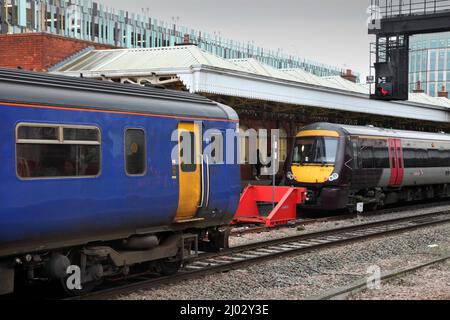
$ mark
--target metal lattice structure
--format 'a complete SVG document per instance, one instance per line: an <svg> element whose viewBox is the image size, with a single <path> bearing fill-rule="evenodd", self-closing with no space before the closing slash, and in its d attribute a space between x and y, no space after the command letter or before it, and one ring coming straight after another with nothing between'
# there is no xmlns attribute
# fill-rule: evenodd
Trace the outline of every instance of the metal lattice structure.
<svg viewBox="0 0 450 320"><path fill-rule="evenodd" d="M227 59L254 58L263 63L279 69L286 68L301 68L319 76L342 75L345 70L337 67L323 64L286 54L281 50L270 50L257 46L252 42L241 42L223 38L219 33L211 34L155 19L149 16L148 12L136 14L121 10L112 9L91 0L0 0L0 33L10 33L43 32L124 48L149 48L174 46L181 43L192 43L209 52Z"/></svg>
<svg viewBox="0 0 450 320"><path fill-rule="evenodd" d="M400 16L411 15L423 15L436 14L446 10L450 10L450 0L370 0L373 7L375 6L379 8L378 12L372 12L372 18L375 19L381 16L381 18L392 18Z"/></svg>
<svg viewBox="0 0 450 320"><path fill-rule="evenodd" d="M374 57L375 79L375 92L371 97L375 99L392 100L408 100L409 82L408 76L409 68L409 39L411 35L450 31L450 0L372 0L371 13L371 21L369 25L369 33L376 35L376 40L373 53Z"/></svg>

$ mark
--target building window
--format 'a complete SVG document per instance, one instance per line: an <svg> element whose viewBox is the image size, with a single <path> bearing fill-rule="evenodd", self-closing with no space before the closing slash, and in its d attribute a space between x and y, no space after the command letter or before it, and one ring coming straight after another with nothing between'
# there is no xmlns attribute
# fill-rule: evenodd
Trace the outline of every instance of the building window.
<svg viewBox="0 0 450 320"><path fill-rule="evenodd" d="M429 93L427 93L431 96L435 97L436 95L436 84L434 83L430 83L429 88Z"/></svg>
<svg viewBox="0 0 450 320"><path fill-rule="evenodd" d="M100 136L100 130L95 127L36 124L18 124L16 131L16 159L17 175L22 179L43 178L86 177L94 177L100 175L100 161L101 157L100 150L101 141Z"/></svg>
<svg viewBox="0 0 450 320"><path fill-rule="evenodd" d="M287 131L281 128L279 132L280 137L279 138L279 159L282 163L283 162L286 160L287 156L287 145L288 143L287 138Z"/></svg>
<svg viewBox="0 0 450 320"><path fill-rule="evenodd" d="M126 172L128 175L137 176L145 175L146 171L146 143L145 132L141 129L127 129L125 135L125 162Z"/></svg>

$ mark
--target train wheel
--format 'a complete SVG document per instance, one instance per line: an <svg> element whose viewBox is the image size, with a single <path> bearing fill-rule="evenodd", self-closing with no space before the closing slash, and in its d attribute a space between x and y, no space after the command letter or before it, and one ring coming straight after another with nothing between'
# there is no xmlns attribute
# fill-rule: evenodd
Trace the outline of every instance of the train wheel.
<svg viewBox="0 0 450 320"><path fill-rule="evenodd" d="M158 270L161 275L166 276L170 276L176 274L179 270L181 266L181 261L177 260L176 261L166 259L168 260L163 260L158 263Z"/></svg>
<svg viewBox="0 0 450 320"><path fill-rule="evenodd" d="M378 203L369 203L371 204L367 204L367 211L376 211L378 208Z"/></svg>
<svg viewBox="0 0 450 320"><path fill-rule="evenodd" d="M91 292L96 288L101 285L103 281L102 280L94 281L86 283L81 284L81 289L74 288L70 285L68 283L68 278L65 278L60 280L60 287L62 288L63 294L68 295L66 296L73 297L82 296Z"/></svg>
<svg viewBox="0 0 450 320"><path fill-rule="evenodd" d="M69 255L69 258L71 263L71 267L77 267L67 271L67 275L59 280L60 287L62 288L64 294L71 297L82 296L89 293L99 286L103 283L103 267L99 265L90 266L87 271L84 277L80 274L83 272L79 266L83 264L81 256L78 252L75 251ZM86 278L86 282L82 283L81 282L83 278Z"/></svg>

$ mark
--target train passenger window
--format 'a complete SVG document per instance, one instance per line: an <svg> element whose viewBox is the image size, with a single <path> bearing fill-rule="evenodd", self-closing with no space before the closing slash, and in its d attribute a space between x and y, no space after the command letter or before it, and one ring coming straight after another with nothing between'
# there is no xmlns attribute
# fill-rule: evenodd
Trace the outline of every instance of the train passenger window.
<svg viewBox="0 0 450 320"><path fill-rule="evenodd" d="M211 164L223 164L224 162L224 143L222 134L218 132L219 133L214 133L210 139L210 143L206 150L210 150L210 158ZM206 153L205 156L209 156Z"/></svg>
<svg viewBox="0 0 450 320"><path fill-rule="evenodd" d="M181 169L184 172L195 172L197 168L196 159L196 143L195 136L194 132L184 131L180 133L180 147Z"/></svg>
<svg viewBox="0 0 450 320"><path fill-rule="evenodd" d="M428 155L428 151L424 149L417 149L416 152L416 166L419 167L430 167Z"/></svg>
<svg viewBox="0 0 450 320"><path fill-rule="evenodd" d="M101 142L99 129L95 127L57 125L29 124L18 124L16 131L16 161L17 175L22 179L39 178L87 177L94 177L99 175L101 155L100 146ZM66 129L72 129L80 132L80 139L73 141L64 135ZM90 135L90 139L84 139L85 135ZM83 131L90 132L85 134Z"/></svg>
<svg viewBox="0 0 450 320"><path fill-rule="evenodd" d="M54 140L58 142L59 138L58 126L38 126L29 125L25 126L19 126L17 130L17 139L34 140Z"/></svg>
<svg viewBox="0 0 450 320"><path fill-rule="evenodd" d="M439 151L440 159L440 167L446 167L450 166L450 151L448 150L441 150Z"/></svg>
<svg viewBox="0 0 450 320"><path fill-rule="evenodd" d="M352 137L351 136L352 161L351 161L353 169L357 169L360 167L359 158L358 138Z"/></svg>
<svg viewBox="0 0 450 320"><path fill-rule="evenodd" d="M374 160L375 164L375 168L389 168L389 155L388 148L374 148L373 151Z"/></svg>
<svg viewBox="0 0 450 320"><path fill-rule="evenodd" d="M147 166L146 165L146 143L145 132L141 129L127 129L125 135L125 162L126 172L128 175L137 176L145 175Z"/></svg>
<svg viewBox="0 0 450 320"><path fill-rule="evenodd" d="M404 166L406 168L412 168L416 167L415 149L405 149L403 150Z"/></svg>
<svg viewBox="0 0 450 320"><path fill-rule="evenodd" d="M429 148L428 153L429 163L428 161L429 166L436 167L441 167L440 154L439 150L434 150L430 149Z"/></svg>
<svg viewBox="0 0 450 320"><path fill-rule="evenodd" d="M216 150L217 152L216 148L213 148L211 151L211 157L214 158L215 158L217 153ZM217 137L213 136L211 138L211 144L214 144L216 142L216 138Z"/></svg>
<svg viewBox="0 0 450 320"><path fill-rule="evenodd" d="M95 129L90 129L68 128L64 128L63 131L64 136L64 140L69 141L98 141L98 131Z"/></svg>
<svg viewBox="0 0 450 320"><path fill-rule="evenodd" d="M362 166L360 167L365 168L374 168L374 160L373 147L365 146L364 145L361 149L360 155Z"/></svg>

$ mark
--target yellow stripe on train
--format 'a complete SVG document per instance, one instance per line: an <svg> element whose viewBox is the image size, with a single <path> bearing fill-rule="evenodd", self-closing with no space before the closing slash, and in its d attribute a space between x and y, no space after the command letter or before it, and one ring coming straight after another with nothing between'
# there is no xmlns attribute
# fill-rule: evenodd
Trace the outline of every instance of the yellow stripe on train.
<svg viewBox="0 0 450 320"><path fill-rule="evenodd" d="M316 136L335 137L339 137L339 133L335 131L327 130L303 130L305 131L300 131L297 135L297 137L306 137Z"/></svg>

